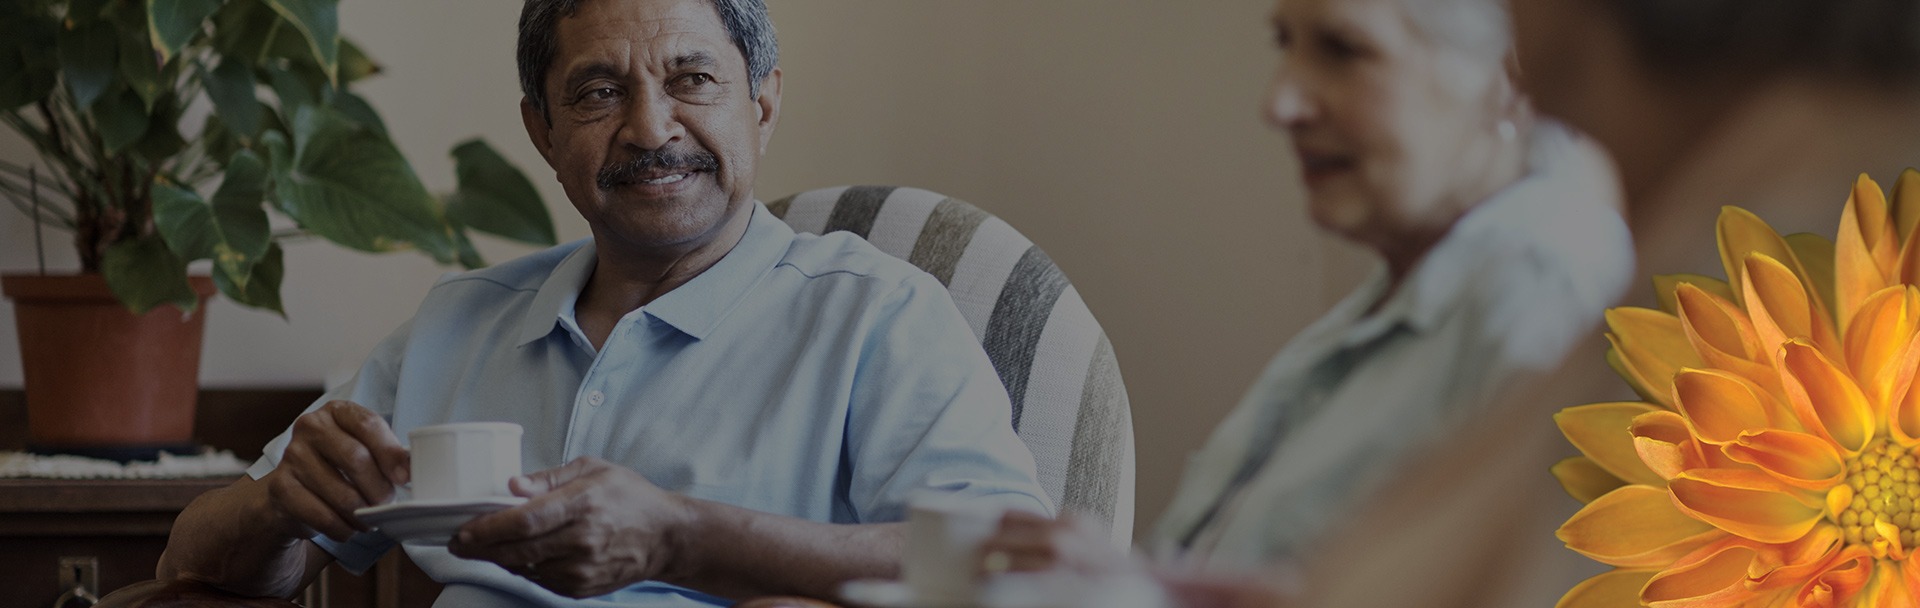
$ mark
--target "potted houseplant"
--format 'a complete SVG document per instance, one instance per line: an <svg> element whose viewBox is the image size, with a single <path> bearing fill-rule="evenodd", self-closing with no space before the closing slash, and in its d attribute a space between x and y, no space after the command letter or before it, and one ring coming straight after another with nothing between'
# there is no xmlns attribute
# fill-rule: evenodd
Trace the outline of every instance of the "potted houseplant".
<svg viewBox="0 0 1920 608"><path fill-rule="evenodd" d="M312 236L365 252L411 250L471 268L484 264L468 237L472 229L543 246L555 242L551 220L531 183L485 143L475 140L454 147L458 190L440 197L429 193L390 140L379 116L351 87L380 69L357 47L337 34L336 0L6 0L0 3L0 120L35 146L42 169L0 161L0 195L43 227L70 234L82 266L75 276L12 274L0 278L17 309L32 442L51 451L135 450L135 454L190 443L205 299L216 291L240 304L281 313L282 239ZM189 276L188 266L209 259L207 276Z"/></svg>

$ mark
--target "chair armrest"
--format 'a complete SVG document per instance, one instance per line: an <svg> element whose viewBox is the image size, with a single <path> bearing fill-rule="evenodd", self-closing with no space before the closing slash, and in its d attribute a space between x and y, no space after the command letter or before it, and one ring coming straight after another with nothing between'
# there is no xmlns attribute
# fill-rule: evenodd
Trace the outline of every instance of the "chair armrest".
<svg viewBox="0 0 1920 608"><path fill-rule="evenodd" d="M199 607L228 608L299 608L297 604L287 600L274 598L252 598L236 595L202 583L180 580L172 581L148 580L121 588L102 598L95 608L176 608Z"/></svg>

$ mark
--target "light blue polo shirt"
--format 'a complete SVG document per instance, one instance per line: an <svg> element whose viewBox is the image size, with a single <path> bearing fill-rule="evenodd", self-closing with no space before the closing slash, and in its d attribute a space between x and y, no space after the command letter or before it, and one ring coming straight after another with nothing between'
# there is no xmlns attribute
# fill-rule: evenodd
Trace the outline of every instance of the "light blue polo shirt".
<svg viewBox="0 0 1920 608"><path fill-rule="evenodd" d="M387 417L402 442L414 427L459 421L505 421L523 425L523 470L532 472L591 455L636 470L662 488L697 498L816 521L850 524L901 521L910 495L933 490L1019 509L1050 513L1031 455L1011 428L1009 400L987 357L938 280L848 234L798 235L757 202L740 244L706 272L621 319L597 354L574 320L574 306L596 263L592 239L569 243L489 268L447 276L434 286L414 317L376 347L352 381L327 393L314 407L336 398L354 401ZM604 597L576 601L555 595L493 564L452 557L443 547L406 546L409 556L435 579L450 584L436 605L703 606L727 601L650 581ZM394 543L379 533L364 533L343 544L314 538L349 569L363 572ZM257 479L275 467L290 435L283 432L248 473Z"/></svg>

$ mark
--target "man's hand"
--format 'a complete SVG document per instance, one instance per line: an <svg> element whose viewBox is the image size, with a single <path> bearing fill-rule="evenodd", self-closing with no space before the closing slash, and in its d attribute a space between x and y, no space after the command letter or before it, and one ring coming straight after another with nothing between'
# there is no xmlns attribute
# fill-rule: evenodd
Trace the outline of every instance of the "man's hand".
<svg viewBox="0 0 1920 608"><path fill-rule="evenodd" d="M367 527L352 514L355 509L387 502L393 495L395 487L409 480L410 455L399 443L389 425L378 415L362 406L344 401L332 401L294 421L291 437L278 466L260 481L266 484L269 504L284 524L287 538L308 538L316 531L336 540L344 540Z"/></svg>
<svg viewBox="0 0 1920 608"><path fill-rule="evenodd" d="M982 544L980 570L984 576L1008 572L1062 571L1094 577L1135 573L1139 568L1125 552L1115 549L1105 535L1079 522L1071 516L1055 519L1023 511L1008 511L1002 518L995 533Z"/></svg>
<svg viewBox="0 0 1920 608"><path fill-rule="evenodd" d="M674 558L676 533L692 518L693 500L658 488L637 472L591 457L583 457L557 468L513 479L509 485L514 494L531 499L524 505L473 519L462 527L448 547L455 556L494 562L559 594L579 598L607 594L644 580L660 578Z"/></svg>

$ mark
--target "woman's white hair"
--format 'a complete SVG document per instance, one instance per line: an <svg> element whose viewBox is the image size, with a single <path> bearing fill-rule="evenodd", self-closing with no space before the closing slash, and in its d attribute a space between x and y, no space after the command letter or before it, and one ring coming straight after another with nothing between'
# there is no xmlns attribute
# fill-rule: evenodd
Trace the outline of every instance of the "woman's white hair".
<svg viewBox="0 0 1920 608"><path fill-rule="evenodd" d="M1431 43L1467 53L1477 59L1492 61L1503 61L1511 50L1512 41L1510 17L1505 0L1398 0L1414 30L1424 36Z"/></svg>

